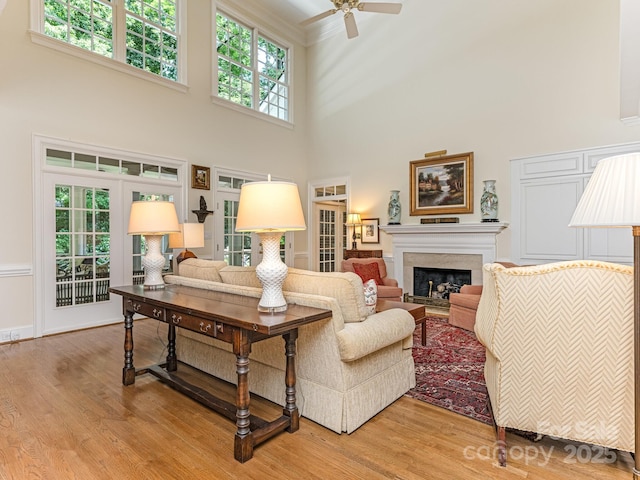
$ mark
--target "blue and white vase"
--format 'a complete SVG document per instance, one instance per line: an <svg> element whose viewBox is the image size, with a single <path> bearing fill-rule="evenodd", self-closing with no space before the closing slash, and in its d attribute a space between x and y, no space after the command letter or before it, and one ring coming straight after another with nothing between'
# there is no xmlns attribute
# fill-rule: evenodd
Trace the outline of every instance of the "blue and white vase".
<svg viewBox="0 0 640 480"><path fill-rule="evenodd" d="M388 225L399 225L401 217L401 205L399 199L399 190L392 190L388 207Z"/></svg>
<svg viewBox="0 0 640 480"><path fill-rule="evenodd" d="M482 222L498 222L498 197L495 190L495 180L484 180L484 189L480 200L481 216Z"/></svg>

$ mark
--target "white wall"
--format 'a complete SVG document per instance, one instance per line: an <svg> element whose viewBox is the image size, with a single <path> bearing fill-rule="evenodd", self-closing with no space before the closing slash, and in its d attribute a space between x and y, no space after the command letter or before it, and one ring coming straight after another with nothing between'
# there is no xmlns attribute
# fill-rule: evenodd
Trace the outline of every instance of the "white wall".
<svg viewBox="0 0 640 480"><path fill-rule="evenodd" d="M352 209L386 223L389 189L401 189L402 223L419 223L419 217L409 216L409 161L422 158L424 153L446 149L450 153L475 152L474 214L460 215L460 222L480 221L479 202L483 179L496 179L500 203L499 220L510 221L509 160L517 157L635 141L640 140L640 128L625 126L619 121L619 0L406 0L399 16L369 14L368 22L359 22L360 37L349 41L342 35L308 49L309 72L308 79L311 177L352 175ZM510 258L510 229L498 235L498 258ZM391 254L391 238L381 232L382 248Z"/></svg>
<svg viewBox="0 0 640 480"><path fill-rule="evenodd" d="M29 37L29 9L27 0L15 0L8 3L0 16L0 165L2 169L0 200L2 206L2 234L0 238L0 331L34 325L33 278L23 272L33 268L33 239L32 134L36 133L80 142L178 158L203 166L222 166L289 178L301 185L301 194L306 197L305 50L297 47L295 57L295 129L289 129L213 104L210 99L211 71L211 9L209 0L188 0L188 63L189 92L183 93L34 44ZM189 211L198 208L199 195L204 194L210 210L213 204L212 191L190 190ZM298 235L296 240L298 249L306 250L306 235ZM209 216L205 226L211 230L213 219ZM196 221L191 213L188 221Z"/></svg>

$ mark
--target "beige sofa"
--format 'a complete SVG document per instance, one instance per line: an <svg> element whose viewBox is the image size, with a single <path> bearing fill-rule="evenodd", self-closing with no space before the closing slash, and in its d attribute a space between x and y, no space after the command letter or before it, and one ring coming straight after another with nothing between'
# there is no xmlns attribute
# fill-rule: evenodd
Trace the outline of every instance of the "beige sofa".
<svg viewBox="0 0 640 480"><path fill-rule="evenodd" d="M300 414L338 433L350 433L415 386L415 372L411 349L415 322L408 312L398 309L367 315L362 282L356 274L347 272L321 273L290 268L283 288L288 302L332 310L332 318L300 327L297 345L296 370L297 375L296 394ZM233 293L259 298L262 290L253 267L231 267L222 262L188 258L179 265L179 274L165 277L167 283ZM285 367L284 342L280 336L252 344L249 379L250 391L281 405L285 405L284 371ZM229 345L211 338L178 329L177 352L179 360L232 383L236 383L235 358Z"/></svg>
<svg viewBox="0 0 640 480"><path fill-rule="evenodd" d="M572 261L525 267L507 268L497 263L484 265L484 284L475 323L476 336L486 347L485 378L498 435L500 464L506 464L505 428L528 431L625 451L634 451L633 269L627 266L595 261Z"/></svg>

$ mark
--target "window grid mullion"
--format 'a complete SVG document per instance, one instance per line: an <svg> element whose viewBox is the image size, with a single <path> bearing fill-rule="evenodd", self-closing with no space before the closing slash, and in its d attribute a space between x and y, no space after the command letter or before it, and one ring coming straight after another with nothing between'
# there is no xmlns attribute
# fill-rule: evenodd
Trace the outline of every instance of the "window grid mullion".
<svg viewBox="0 0 640 480"><path fill-rule="evenodd" d="M126 13L124 5L124 0L115 0L114 5L114 18L113 27L114 31L113 35L114 39L114 59L115 59L126 64Z"/></svg>
<svg viewBox="0 0 640 480"><path fill-rule="evenodd" d="M259 33L256 28L252 28L252 47L251 56L252 60L253 90L253 108L259 111L260 105L260 75L258 65L258 39Z"/></svg>

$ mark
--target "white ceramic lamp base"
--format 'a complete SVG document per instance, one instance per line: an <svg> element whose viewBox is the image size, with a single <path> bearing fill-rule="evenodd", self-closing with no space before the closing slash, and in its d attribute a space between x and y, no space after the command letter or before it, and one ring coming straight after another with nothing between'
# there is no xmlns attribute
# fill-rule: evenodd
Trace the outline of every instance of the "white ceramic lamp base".
<svg viewBox="0 0 640 480"><path fill-rule="evenodd" d="M282 261L280 257L280 240L283 234L282 232L259 232L263 253L262 261L256 268L256 274L262 285L263 289L263 293L258 306L258 310L264 312L281 312L287 310L287 304L282 292L282 286L286 277L288 272L288 268Z"/></svg>
<svg viewBox="0 0 640 480"><path fill-rule="evenodd" d="M164 288L165 284L162 275L163 268L164 268L166 259L161 252L162 235L145 235L145 239L147 251L146 255L142 259L142 265L144 269L144 289L151 290Z"/></svg>

